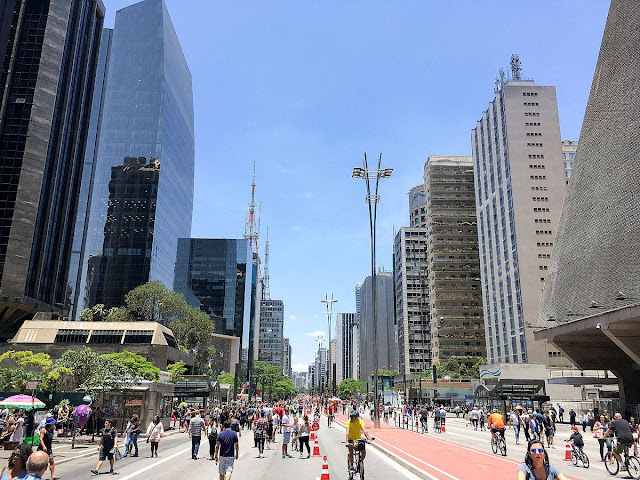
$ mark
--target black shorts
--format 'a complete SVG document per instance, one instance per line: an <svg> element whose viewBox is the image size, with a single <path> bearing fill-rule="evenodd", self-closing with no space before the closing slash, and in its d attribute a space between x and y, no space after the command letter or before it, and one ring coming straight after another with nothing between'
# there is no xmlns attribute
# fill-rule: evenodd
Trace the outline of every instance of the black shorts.
<svg viewBox="0 0 640 480"><path fill-rule="evenodd" d="M498 428L492 426L491 428L491 432L493 433L500 432L504 437L505 430L506 429L502 427Z"/></svg>
<svg viewBox="0 0 640 480"><path fill-rule="evenodd" d="M355 441L350 441L350 443L352 443L355 451L364 451L366 447L366 442L365 442L362 440L359 440Z"/></svg>
<svg viewBox="0 0 640 480"><path fill-rule="evenodd" d="M111 449L107 450L101 446L99 452L99 461L110 460L114 459L114 455L111 451Z"/></svg>

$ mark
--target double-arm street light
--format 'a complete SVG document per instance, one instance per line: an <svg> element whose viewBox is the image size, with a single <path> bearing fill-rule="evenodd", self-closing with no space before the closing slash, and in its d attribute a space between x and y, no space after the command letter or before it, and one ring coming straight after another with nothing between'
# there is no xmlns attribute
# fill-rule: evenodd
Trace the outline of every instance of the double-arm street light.
<svg viewBox="0 0 640 480"><path fill-rule="evenodd" d="M376 233L377 205L380 200L378 193L379 180L382 178L389 178L394 170L391 168L381 169L381 160L382 154L379 155L376 169L368 169L367 157L365 152L363 160L363 168L357 167L353 169L352 177L355 178L365 179L367 194L365 201L368 205L369 215L371 252L372 286L373 339L374 371L374 428L380 428L380 419L379 404L380 398L378 394L378 359L377 336L377 303L376 292L377 288L376 281ZM371 187L373 182L374 186L373 195Z"/></svg>
<svg viewBox="0 0 640 480"><path fill-rule="evenodd" d="M330 300L327 293L324 300L320 301L326 305L327 320L329 336L328 357L327 381L327 385L332 385L332 394L334 393L336 386L335 372L333 370L333 366L331 358L331 333L332 307L333 303L337 303L339 301L333 299L333 293Z"/></svg>

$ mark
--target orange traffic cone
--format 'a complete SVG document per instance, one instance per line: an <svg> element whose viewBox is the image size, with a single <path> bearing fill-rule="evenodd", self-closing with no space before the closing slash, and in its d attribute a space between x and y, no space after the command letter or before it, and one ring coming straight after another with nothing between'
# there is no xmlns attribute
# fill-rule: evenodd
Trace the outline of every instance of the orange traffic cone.
<svg viewBox="0 0 640 480"><path fill-rule="evenodd" d="M328 457L324 456L323 464L321 474L320 480L330 480L329 469L328 470L327 458Z"/></svg>
<svg viewBox="0 0 640 480"><path fill-rule="evenodd" d="M566 445L565 450L565 457L563 460L567 461L571 460L571 447L570 443L566 441L565 444Z"/></svg>
<svg viewBox="0 0 640 480"><path fill-rule="evenodd" d="M316 439L315 431L312 431L311 433L310 440L312 441Z"/></svg>
<svg viewBox="0 0 640 480"><path fill-rule="evenodd" d="M321 455L320 456L319 446L317 438L316 437L313 450L312 457L320 457Z"/></svg>
<svg viewBox="0 0 640 480"><path fill-rule="evenodd" d="M442 422L441 427L441 432L444 433L445 433L445 424L446 423Z"/></svg>

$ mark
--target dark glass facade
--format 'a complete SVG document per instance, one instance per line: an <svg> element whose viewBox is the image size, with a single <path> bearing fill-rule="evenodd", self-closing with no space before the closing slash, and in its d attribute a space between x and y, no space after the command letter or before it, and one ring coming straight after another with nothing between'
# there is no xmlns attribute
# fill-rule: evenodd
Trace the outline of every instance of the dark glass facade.
<svg viewBox="0 0 640 480"><path fill-rule="evenodd" d="M243 344L246 344L252 312L252 297L255 291L254 282L253 254L247 240L243 239L197 239L183 238L178 240L178 252L175 273L174 291L182 293L189 304L198 307L212 316L216 322L215 333L242 338L244 333Z"/></svg>
<svg viewBox="0 0 640 480"><path fill-rule="evenodd" d="M0 317L3 323L3 334L10 333L21 320L30 316L37 310L63 310L68 304L69 289L67 280L84 154L88 138L89 122L104 13L104 8L100 0L5 0L0 3L0 288L2 295L0 303Z"/></svg>
<svg viewBox="0 0 640 480"><path fill-rule="evenodd" d="M97 155L86 227L86 238L80 261L80 277L74 301L78 304L73 315L77 318L82 309L94 305L99 298L112 307L131 289L150 280L159 280L169 288L173 286L178 238L190 237L193 199L194 152L193 107L191 76L164 2L160 0L145 0L117 11L111 41L98 138ZM149 246L123 247L145 250L145 261L127 263L122 257L118 261L98 259L114 253L112 245L116 241L110 229L115 225L110 216L114 167L122 167L125 157L157 159L161 166L158 175L156 200ZM147 186L148 178L128 175L130 200ZM110 292L97 293L96 274L107 275ZM139 211L131 203L129 215L143 217L149 213L146 201L141 201Z"/></svg>

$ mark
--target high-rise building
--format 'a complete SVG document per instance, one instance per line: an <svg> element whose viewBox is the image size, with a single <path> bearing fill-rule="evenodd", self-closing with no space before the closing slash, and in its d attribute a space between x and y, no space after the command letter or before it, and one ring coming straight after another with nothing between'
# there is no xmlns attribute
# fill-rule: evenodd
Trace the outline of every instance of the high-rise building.
<svg viewBox="0 0 640 480"><path fill-rule="evenodd" d="M398 335L398 351L399 373L403 375L418 375L431 367L431 346L427 257L427 247L428 237L426 228L419 226L417 227L403 227L397 232L394 243L394 279L396 318L396 323ZM421 207L426 216L426 204Z"/></svg>
<svg viewBox="0 0 640 480"><path fill-rule="evenodd" d="M336 384L338 384L343 380L349 378L357 378L357 372L354 368L354 353L355 339L356 317L356 313L338 313L336 321Z"/></svg>
<svg viewBox="0 0 640 480"><path fill-rule="evenodd" d="M317 388L323 387L327 388L328 379L327 372L328 364L328 352L327 348L319 347L315 355L314 360L314 386Z"/></svg>
<svg viewBox="0 0 640 480"><path fill-rule="evenodd" d="M538 306L548 268L566 188L555 86L536 86L534 81L519 78L519 61L515 60L513 79L506 79L503 74L495 89L495 96L471 133L483 300L487 355L490 363L506 362L545 363L550 347L543 342L535 342L531 325L536 318Z"/></svg>
<svg viewBox="0 0 640 480"><path fill-rule="evenodd" d="M148 281L153 243L158 187L161 168L159 159L147 159L143 157L125 157L123 165L112 167L111 179L109 183L109 203L104 230L102 254L91 256L88 261L89 265L86 288L88 301L90 305L102 304L110 306L120 305L123 301L123 294Z"/></svg>
<svg viewBox="0 0 640 480"><path fill-rule="evenodd" d="M22 321L33 316L36 311L65 311L69 305L68 276L84 155L89 139L89 125L105 6L98 0L21 0L0 1L0 165L2 174L0 184L0 338L7 339L15 334Z"/></svg>
<svg viewBox="0 0 640 480"><path fill-rule="evenodd" d="M562 141L562 155L564 164L565 174L565 183L568 185L574 165L575 158L578 146L578 142L576 141L564 140L566 141Z"/></svg>
<svg viewBox="0 0 640 480"><path fill-rule="evenodd" d="M282 300L262 299L260 303L259 339L258 348L258 360L276 366L283 368L283 338L284 316L284 304Z"/></svg>
<svg viewBox="0 0 640 480"><path fill-rule="evenodd" d="M426 200L424 183L412 188L409 193L410 227L426 227Z"/></svg>
<svg viewBox="0 0 640 480"><path fill-rule="evenodd" d="M123 258L114 263L107 262L103 275L113 281L117 275L128 277L115 282L123 288L119 293L113 290L105 301L106 307L121 306L125 293L139 281L159 280L170 289L173 285L178 239L189 237L191 233L194 169L194 135L193 102L191 75L164 1L160 0L145 0L117 11L110 44L97 150L86 229L86 243L80 259L80 278L73 301L78 307L74 309L76 318L82 309L93 305L88 290L88 268L95 256L107 257L110 253L130 257L130 268L120 268L128 262ZM137 226L148 230L152 243L149 248L139 249L123 245L123 252L103 251L107 242L110 207L113 197L109 189L112 178L112 168L123 165L125 157L140 157L158 159L160 166L153 224ZM136 203L118 207L129 210L131 224L146 218L146 211L136 211ZM144 189L144 185L130 184L130 189Z"/></svg>
<svg viewBox="0 0 640 480"><path fill-rule="evenodd" d="M361 299L360 292L363 284L357 284L355 288L356 317L356 321L354 329L354 337L353 360L353 371L354 379L359 378L360 364L360 323L361 303Z"/></svg>
<svg viewBox="0 0 640 480"><path fill-rule="evenodd" d="M178 242L177 257L173 290L183 294L187 303L208 313L214 321L216 340L224 348L216 347L218 351L227 350L231 351L231 358L224 361L227 371L234 372L236 363L240 360L242 346L247 346L248 331L253 313L252 305L255 292L255 271L253 263L253 253L247 240L243 239L220 239L180 238Z"/></svg>
<svg viewBox="0 0 640 480"><path fill-rule="evenodd" d="M424 175L426 199L426 236L429 240L426 251L428 279L427 285L429 308L432 362L442 362L452 356L464 358L463 362L470 367L486 354L483 314L474 189L474 177L471 157L430 156L425 165Z"/></svg>
<svg viewBox="0 0 640 480"><path fill-rule="evenodd" d="M394 306L393 277L392 272L383 272L376 273L376 317L374 321L372 290L373 277L367 277L360 288L361 312L359 325L360 359L359 380L370 384L371 375L375 372L374 350L377 350L379 369L392 370L398 370L398 345L394 323ZM374 342L374 327L376 331L376 342Z"/></svg>
<svg viewBox="0 0 640 480"><path fill-rule="evenodd" d="M283 375L287 376L291 378L292 376L292 370L291 366L292 358L292 348L290 344L290 338L283 338Z"/></svg>

